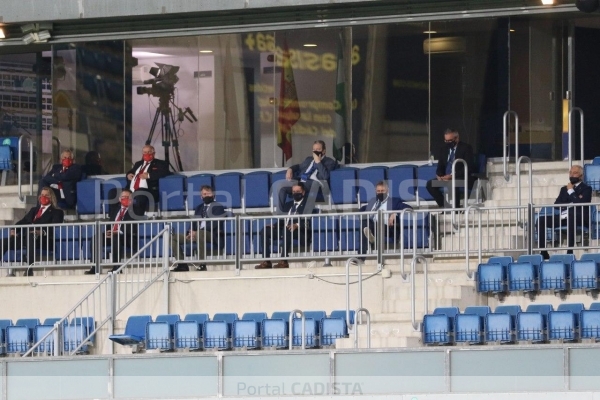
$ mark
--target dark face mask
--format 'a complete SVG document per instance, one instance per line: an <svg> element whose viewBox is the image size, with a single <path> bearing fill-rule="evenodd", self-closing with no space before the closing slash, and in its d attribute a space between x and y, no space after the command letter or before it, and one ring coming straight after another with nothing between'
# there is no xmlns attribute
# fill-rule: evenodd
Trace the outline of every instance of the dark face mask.
<svg viewBox="0 0 600 400"><path fill-rule="evenodd" d="M304 196L302 193L293 193L293 196L292 194L294 201L296 201L297 202L302 200Z"/></svg>
<svg viewBox="0 0 600 400"><path fill-rule="evenodd" d="M570 183L574 185L580 182L581 179L578 177L570 177L569 179Z"/></svg>
<svg viewBox="0 0 600 400"><path fill-rule="evenodd" d="M377 200L381 202L385 199L386 195L385 193L377 193L376 196Z"/></svg>
<svg viewBox="0 0 600 400"><path fill-rule="evenodd" d="M214 197L212 196L207 196L202 198L203 202L203 203L207 205L213 202L214 201Z"/></svg>
<svg viewBox="0 0 600 400"><path fill-rule="evenodd" d="M317 151L313 151L314 154L318 156L321 156L322 154L322 152Z"/></svg>
<svg viewBox="0 0 600 400"><path fill-rule="evenodd" d="M450 149L455 147L456 143L456 141L453 141L449 142L445 142L448 148L450 148Z"/></svg>

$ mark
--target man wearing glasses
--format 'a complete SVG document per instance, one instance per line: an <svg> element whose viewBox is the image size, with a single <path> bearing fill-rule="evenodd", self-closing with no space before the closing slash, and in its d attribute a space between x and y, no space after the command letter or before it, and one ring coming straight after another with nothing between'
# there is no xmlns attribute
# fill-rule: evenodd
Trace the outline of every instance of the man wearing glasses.
<svg viewBox="0 0 600 400"><path fill-rule="evenodd" d="M452 185L452 166L455 160L462 159L467 163L468 171L474 171L474 157L472 147L468 144L459 140L459 132L455 129L449 128L444 131L444 146L440 148L437 154L438 163L435 178L427 182L426 187L428 191L434 199L440 208L449 208L458 206L459 192L460 188L464 188L464 179L469 179L468 189L472 187L473 182L469 177L465 177L464 167L462 163L458 163L455 168L456 193L451 194L453 204L446 203L444 197L444 189L451 189ZM465 193L465 204L469 194Z"/></svg>
<svg viewBox="0 0 600 400"><path fill-rule="evenodd" d="M64 150L61 154L61 163L53 165L51 169L39 182L39 188L50 187L54 192L55 196L61 205L66 208L75 208L77 202L76 191L77 184L82 178L82 169L80 165L74 163L72 150Z"/></svg>

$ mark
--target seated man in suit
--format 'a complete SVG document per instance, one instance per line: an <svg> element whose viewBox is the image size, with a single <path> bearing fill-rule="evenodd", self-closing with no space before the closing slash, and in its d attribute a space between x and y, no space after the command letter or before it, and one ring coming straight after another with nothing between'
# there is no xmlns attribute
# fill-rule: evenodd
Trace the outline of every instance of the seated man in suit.
<svg viewBox="0 0 600 400"><path fill-rule="evenodd" d="M102 160L99 152L95 151L88 151L85 156L85 163L82 168L83 172L87 175L87 177L107 174L102 165Z"/></svg>
<svg viewBox="0 0 600 400"><path fill-rule="evenodd" d="M50 227L35 227L35 225L60 224L64 219L64 211L58 208L56 198L51 188L47 187L43 187L38 197L38 205L30 209L28 213L20 220L15 223L17 225L33 225L34 227L18 229L11 229L9 238L4 238L2 242L2 255L9 249L14 250L16 249L27 250L26 263L32 266L36 261L35 254L37 250L53 249L54 245L54 228ZM33 275L33 271L29 268L25 274L29 276ZM15 276L11 271L8 275Z"/></svg>
<svg viewBox="0 0 600 400"><path fill-rule="evenodd" d="M196 243L197 247L198 257L202 259L206 258L206 243L224 243L222 238L223 234L223 221L208 221L212 218L223 218L226 214L223 205L215 201L214 191L211 186L205 185L201 187L200 193L203 203L196 207L195 212L195 220L192 224L191 229L185 234L175 234L171 235L171 253L176 256L178 260L182 260L186 257L182 249L186 244ZM184 263L180 263L171 271L189 271L189 265ZM206 271L206 264L202 263L197 269L201 271Z"/></svg>
<svg viewBox="0 0 600 400"><path fill-rule="evenodd" d="M51 187L58 201L68 208L75 208L77 201L76 192L77 182L81 181L82 177L82 169L80 165L74 163L73 158L73 154L71 150L64 150L61 154L61 164L54 164L51 169L39 182L39 188L47 187Z"/></svg>
<svg viewBox="0 0 600 400"><path fill-rule="evenodd" d="M116 264L126 255L126 248L129 248L132 254L137 252L138 246L138 224L124 224L119 222L124 222L138 220L137 215L134 214L132 208L132 192L128 189L123 189L120 195L120 207L113 207L109 213L109 220L115 222L106 226L103 240L101 244L101 248L111 247L112 262ZM96 274L95 267L91 267L85 274ZM112 273L119 269L120 265L115 265L111 270Z"/></svg>
<svg viewBox="0 0 600 400"><path fill-rule="evenodd" d="M273 243L283 239L282 256L287 258L295 240L299 246L307 246L311 241L311 231L310 216L304 217L299 217L295 215L306 214L311 212L307 207L307 197L305 189L302 184L297 184L292 187L292 192L293 200L287 203L283 206L282 213L290 216L289 218L281 219L274 225L268 225L263 228L260 233L260 244L263 248L263 258L270 258L271 250ZM289 263L285 259L272 266L271 260L267 260L255 266L255 269L276 268L289 268Z"/></svg>
<svg viewBox="0 0 600 400"><path fill-rule="evenodd" d="M553 229L567 227L567 242L569 247L575 246L575 236L577 227L589 226L589 204L576 207L561 207L561 211L560 215L539 216L537 227L538 243L540 248L546 248L546 228ZM590 203L592 198L592 188L583 182L583 167L574 164L569 171L569 183L561 188L560 192L554 204L573 204ZM544 259L549 259L549 253L545 250L541 252ZM572 254L574 250L568 249L567 253Z"/></svg>
<svg viewBox="0 0 600 400"><path fill-rule="evenodd" d="M133 211L138 216L142 216L148 211L151 197L155 205L159 199L159 179L170 175L169 166L166 162L155 158L155 151L154 147L150 145L145 145L142 150L142 160L136 162L131 170L126 173L127 186L134 195L135 199Z"/></svg>
<svg viewBox="0 0 600 400"><path fill-rule="evenodd" d="M472 147L468 144L459 140L459 134L457 130L449 128L444 132L444 138L445 144L440 149L437 155L438 163L437 165L436 178L428 181L426 187L428 191L434 199L439 207L444 208L458 207L459 192L461 188L464 188L464 179L468 179L468 188L471 189L475 180L469 176L465 177L464 164L458 163L455 168L456 176L456 193L450 194L452 199L452 204L446 203L444 197L444 189L451 190L452 184L452 164L457 159L463 159L467 164L469 173L474 171L474 157ZM465 204L469 194L465 193Z"/></svg>
<svg viewBox="0 0 600 400"><path fill-rule="evenodd" d="M376 185L376 196L368 201L365 210L375 212L379 210L388 211L398 211L411 207L403 202L398 198L394 198L389 195L389 188L387 182L383 181L379 181ZM365 254L369 243L374 245L375 241L376 228L378 221L378 215L376 214L367 218L363 223L365 225L362 229L364 236L361 246L361 253ZM396 231L399 225L399 217L398 213L393 213L386 216L384 221L385 226L384 231L386 237L394 237Z"/></svg>
<svg viewBox="0 0 600 400"><path fill-rule="evenodd" d="M298 180L303 186L306 193L311 193L311 189L314 184L318 185L329 180L331 172L339 167L337 160L330 158L326 156L326 146L324 141L320 140L316 140L313 144L312 149L312 155L308 157L300 164L293 165L286 170L286 181ZM292 193L292 187L288 186L280 189L278 195L279 202L278 209L282 210L286 201L287 195Z"/></svg>

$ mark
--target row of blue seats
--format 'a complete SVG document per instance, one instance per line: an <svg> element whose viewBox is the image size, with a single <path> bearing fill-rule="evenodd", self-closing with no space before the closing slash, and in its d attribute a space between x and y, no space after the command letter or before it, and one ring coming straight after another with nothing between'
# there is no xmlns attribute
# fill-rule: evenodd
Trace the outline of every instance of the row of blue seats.
<svg viewBox="0 0 600 400"><path fill-rule="evenodd" d="M199 193L201 186L208 185L215 188L217 201L232 209L258 209L271 207L271 190L277 182L284 183L286 170L273 173L266 171L255 171L247 173L231 172L218 175L206 173L197 174L192 176L172 175L159 180L159 210L167 212L193 211L202 201ZM331 172L330 181L331 203L335 205L351 204L356 205L366 203L374 194L374 187L379 181L388 180L392 195L406 201L414 201L418 197L422 200L429 201L433 199L425 187L425 182L435 177L437 164L419 166L406 164L392 167L380 166L372 166L363 168L351 167L343 167ZM77 211L79 215L103 214L108 212L109 191L115 187L122 188L126 186L126 179L122 177L105 180L95 178L83 180L77 184Z"/></svg>
<svg viewBox="0 0 600 400"><path fill-rule="evenodd" d="M565 293L571 290L581 289L592 293L600 289L599 273L600 267L600 254L594 253L583 254L579 261L571 254L552 255L549 260L543 261L541 255L521 255L515 263L511 256L492 257L485 263L479 265L477 273L477 291L481 293L504 294L511 292L529 292L534 293L545 290Z"/></svg>
<svg viewBox="0 0 600 400"><path fill-rule="evenodd" d="M59 322L62 318L46 318L42 324L39 318L25 318L23 319L18 319L14 325L12 320L6 319L0 320L0 354L16 354L18 355L26 353L34 344L38 342L53 329L55 324ZM62 333L63 341L63 348L65 352L71 352L78 348L95 328L94 317L77 317L70 321L64 320ZM54 339L51 334L34 351L35 354L53 354L54 350ZM84 354L89 352L89 345L93 345L95 336L92 336L86 343L77 350L77 354Z"/></svg>
<svg viewBox="0 0 600 400"><path fill-rule="evenodd" d="M492 314L490 307L484 306L467 307L462 315L457 307L436 308L433 314L425 315L423 322L423 343L428 345L461 343L468 344L528 342L533 343L544 343L550 341L578 341L583 339L597 341L600 337L600 303L593 303L587 310L582 303L562 303L555 311L552 305L542 304L530 304L524 313L519 305L510 305L498 306Z"/></svg>
<svg viewBox="0 0 600 400"><path fill-rule="evenodd" d="M124 334L111 335L109 339L122 345L150 350L171 351L175 349L199 350L206 349L216 350L273 348L282 349L288 348L290 338L293 346L302 347L302 319L297 317L293 318L293 325L289 327L290 312L274 312L269 319L264 312L244 313L241 319L234 313L216 313L211 320L207 314L187 314L183 320L176 314L159 315L154 321L150 315L140 315L128 317ZM313 348L334 345L337 338L348 337L348 333L345 310L335 310L328 317L324 311L304 311L305 323L305 348ZM350 323L354 323L354 310L350 314Z"/></svg>

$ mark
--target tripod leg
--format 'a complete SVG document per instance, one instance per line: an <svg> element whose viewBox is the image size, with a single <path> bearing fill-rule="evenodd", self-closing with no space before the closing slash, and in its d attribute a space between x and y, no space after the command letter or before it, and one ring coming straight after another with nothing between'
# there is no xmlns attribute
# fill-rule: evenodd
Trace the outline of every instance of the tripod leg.
<svg viewBox="0 0 600 400"><path fill-rule="evenodd" d="M157 109L152 123L148 138L147 139L145 144L147 145L151 145L153 137L156 127L160 113L160 111L161 110Z"/></svg>

